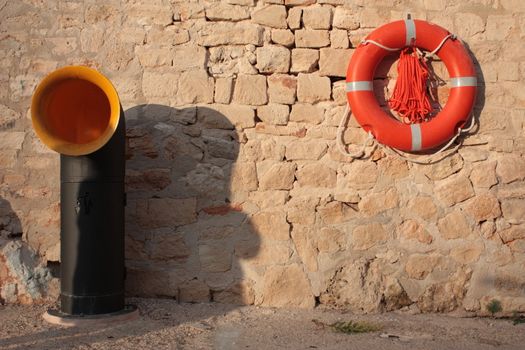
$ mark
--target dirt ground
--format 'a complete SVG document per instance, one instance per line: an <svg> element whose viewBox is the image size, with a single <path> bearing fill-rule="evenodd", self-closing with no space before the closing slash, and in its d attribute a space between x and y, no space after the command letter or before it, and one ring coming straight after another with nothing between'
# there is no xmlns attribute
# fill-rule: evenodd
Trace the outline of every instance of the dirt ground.
<svg viewBox="0 0 525 350"><path fill-rule="evenodd" d="M47 307L0 306L0 349L190 349L368 349L372 350L391 349L525 349L525 324L513 325L509 320L485 318L462 318L444 315L389 313L377 315L355 315L327 309L303 310L290 310L232 306L219 304L180 304L170 299L132 299L128 301L138 306L140 311L140 319L119 325L103 326L92 326L84 329L54 326L44 323L41 316ZM361 334L346 334L336 332L326 324L349 320L370 322L383 328L376 332Z"/></svg>

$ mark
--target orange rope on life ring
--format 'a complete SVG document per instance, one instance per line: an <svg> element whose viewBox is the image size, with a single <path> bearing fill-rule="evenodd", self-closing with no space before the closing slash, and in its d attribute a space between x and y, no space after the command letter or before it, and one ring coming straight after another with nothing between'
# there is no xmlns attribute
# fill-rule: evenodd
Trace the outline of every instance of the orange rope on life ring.
<svg viewBox="0 0 525 350"><path fill-rule="evenodd" d="M453 138L468 120L475 102L477 80L474 66L463 44L442 27L420 20L407 19L386 24L373 31L358 47L353 54L347 70L346 87L348 102L356 119L366 132L370 132L378 142L403 151L418 151L431 149L440 146ZM449 85L450 91L447 103L439 113L431 119L420 123L406 124L390 116L380 107L373 90L373 82L375 70L378 65L389 52L396 51L414 44L417 47L436 54L444 62L450 77Z"/></svg>

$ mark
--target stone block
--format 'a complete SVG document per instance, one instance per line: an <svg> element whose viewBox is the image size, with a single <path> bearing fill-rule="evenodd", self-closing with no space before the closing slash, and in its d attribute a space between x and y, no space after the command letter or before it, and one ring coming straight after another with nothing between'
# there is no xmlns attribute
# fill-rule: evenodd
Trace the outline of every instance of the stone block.
<svg viewBox="0 0 525 350"><path fill-rule="evenodd" d="M327 149L327 145L325 141L321 141L313 140L309 141L303 140L295 140L290 142L286 146L286 159L291 160L318 160L325 154Z"/></svg>
<svg viewBox="0 0 525 350"><path fill-rule="evenodd" d="M319 220L323 223L327 225L338 224L345 223L353 219L355 219L358 214L352 207L346 204L339 201L331 201L323 205L318 205L317 209Z"/></svg>
<svg viewBox="0 0 525 350"><path fill-rule="evenodd" d="M177 94L177 88L180 76L179 74L169 73L160 73L154 72L146 71L143 73L142 86L143 95L149 98L162 97L169 97L174 98Z"/></svg>
<svg viewBox="0 0 525 350"><path fill-rule="evenodd" d="M207 57L206 49L202 47L196 45L190 44L178 46L172 50L173 54L172 59L173 65L173 69L176 71L185 72L189 70L205 70Z"/></svg>
<svg viewBox="0 0 525 350"><path fill-rule="evenodd" d="M454 19L455 25L457 32L458 37L466 40L471 38L476 35L483 33L485 30L485 24L483 19L479 15L472 13L455 13Z"/></svg>
<svg viewBox="0 0 525 350"><path fill-rule="evenodd" d="M179 287L179 297L181 302L210 302L210 291L208 286L203 282L197 279L193 279L186 282Z"/></svg>
<svg viewBox="0 0 525 350"><path fill-rule="evenodd" d="M257 61L256 68L262 73L288 73L290 66L290 51L286 48L282 46L276 45L267 45L256 49Z"/></svg>
<svg viewBox="0 0 525 350"><path fill-rule="evenodd" d="M505 219L510 222L514 223L518 223L522 221L525 216L525 207L523 199L509 199L501 201L501 210Z"/></svg>
<svg viewBox="0 0 525 350"><path fill-rule="evenodd" d="M458 175L442 181L438 183L435 187L434 191L436 196L441 202L447 206L451 206L460 202L462 202L474 196L474 192L471 183L467 177L462 175Z"/></svg>
<svg viewBox="0 0 525 350"><path fill-rule="evenodd" d="M188 71L180 74L179 85L176 98L177 103L182 104L213 103L214 85L214 79L207 74L206 71Z"/></svg>
<svg viewBox="0 0 525 350"><path fill-rule="evenodd" d="M215 302L233 305L252 305L255 300L255 293L253 287L254 282L250 280L243 280L235 283L224 290L218 292L214 292L213 297L213 301Z"/></svg>
<svg viewBox="0 0 525 350"><path fill-rule="evenodd" d="M270 75L267 80L268 84L268 89L269 101L274 103L289 104L294 104L296 99L297 79L294 75L277 74Z"/></svg>
<svg viewBox="0 0 525 350"><path fill-rule="evenodd" d="M349 48L349 44L348 31L344 30L335 29L330 32L330 36L331 48L341 49L345 49Z"/></svg>
<svg viewBox="0 0 525 350"><path fill-rule="evenodd" d="M352 246L354 250L367 250L379 244L385 243L388 239L389 235L382 225L378 223L371 223L373 224L360 225L355 228L352 233Z"/></svg>
<svg viewBox="0 0 525 350"><path fill-rule="evenodd" d="M437 254L414 254L409 257L407 262L405 266L405 270L409 278L421 280L425 279L434 269L438 265L442 259L442 256Z"/></svg>
<svg viewBox="0 0 525 350"><path fill-rule="evenodd" d="M22 149L22 145L24 141L26 133L25 132L11 131L7 131L3 132L0 132L0 152L5 150L10 151L16 151Z"/></svg>
<svg viewBox="0 0 525 350"><path fill-rule="evenodd" d="M438 212L435 204L431 196L416 196L409 201L408 206L408 212L412 213L418 216L423 219L427 220L431 220L436 217Z"/></svg>
<svg viewBox="0 0 525 350"><path fill-rule="evenodd" d="M444 217L438 221L438 228L443 238L448 240L453 239L466 238L473 232L465 217L460 211L455 210L451 212Z"/></svg>
<svg viewBox="0 0 525 350"><path fill-rule="evenodd" d="M236 80L235 85L233 96L233 102L241 104L250 105L262 105L266 104L268 100L266 84L266 77L261 75L239 75Z"/></svg>
<svg viewBox="0 0 525 350"><path fill-rule="evenodd" d="M238 21L250 18L250 15L247 7L227 4L223 3L216 3L207 7L205 11L206 18L212 21Z"/></svg>
<svg viewBox="0 0 525 350"><path fill-rule="evenodd" d="M203 244L198 246L199 259L201 266L202 270L209 272L225 272L231 270L232 260L232 252L227 249L226 248L224 243L220 241L216 243L209 243Z"/></svg>
<svg viewBox="0 0 525 350"><path fill-rule="evenodd" d="M515 26L515 18L511 15L489 15L487 18L487 22L485 32L487 40L494 40L501 41L507 39L511 32Z"/></svg>
<svg viewBox="0 0 525 350"><path fill-rule="evenodd" d="M295 226L295 224L306 225L314 225L316 216L316 208L319 204L319 198L313 197L302 197L296 196L289 199L286 204L287 220L289 222Z"/></svg>
<svg viewBox="0 0 525 350"><path fill-rule="evenodd" d="M233 89L233 81L232 77L226 77L222 78L216 78L215 83L214 100L216 103L229 104L231 100Z"/></svg>
<svg viewBox="0 0 525 350"><path fill-rule="evenodd" d="M295 176L296 164L288 162L280 162L274 164L268 168L265 172L260 174L260 176L258 171L260 190L288 190L292 189Z"/></svg>
<svg viewBox="0 0 525 350"><path fill-rule="evenodd" d="M329 76L346 77L346 71L351 57L354 51L350 49L342 49L324 48L320 50L319 71L319 75L324 76Z"/></svg>
<svg viewBox="0 0 525 350"><path fill-rule="evenodd" d="M306 104L302 103L298 103L293 105L290 115L290 121L298 122L302 122L316 125L321 123L324 118L324 114L322 108L316 105Z"/></svg>
<svg viewBox="0 0 525 350"><path fill-rule="evenodd" d="M315 240L314 230L307 226L301 225L294 225L291 235L294 244L298 254L305 267L307 271L312 272L318 271L318 267L317 258L318 252Z"/></svg>
<svg viewBox="0 0 525 350"><path fill-rule="evenodd" d="M135 49L135 53L137 56L141 65L142 66L148 68L154 67L171 66L173 60L172 55L173 57L172 49L167 47L159 48L155 47L151 47L149 44L144 46L137 46Z"/></svg>
<svg viewBox="0 0 525 350"><path fill-rule="evenodd" d="M373 187L377 181L378 177L378 172L377 165L373 162L357 161L343 167L338 172L338 187L345 189L347 188L359 190L369 189Z"/></svg>
<svg viewBox="0 0 525 350"><path fill-rule="evenodd" d="M315 305L314 297L311 291L311 285L305 273L300 265L295 264L284 266L271 266L265 271L263 279L263 289L262 294L263 296L262 305L272 307L286 307L313 308Z"/></svg>
<svg viewBox="0 0 525 350"><path fill-rule="evenodd" d="M286 219L286 213L282 211L261 211L252 216L251 223L255 231L260 235L262 239L267 239L279 241L285 241L289 240L290 236L290 226Z"/></svg>
<svg viewBox="0 0 525 350"><path fill-rule="evenodd" d="M257 117L264 122L268 124L279 125L286 125L288 121L289 115L289 106L280 104L267 104L269 105L262 106L257 108Z"/></svg>
<svg viewBox="0 0 525 350"><path fill-rule="evenodd" d="M258 187L258 183L256 167L254 162L244 162L236 161L232 166L231 176L230 191L238 190L249 191L256 191Z"/></svg>
<svg viewBox="0 0 525 350"><path fill-rule="evenodd" d="M502 183L506 184L511 183L518 180L523 180L525 177L525 159L517 155L506 155L498 159L498 163L496 167L496 173Z"/></svg>
<svg viewBox="0 0 525 350"><path fill-rule="evenodd" d="M273 43L285 46L290 48L294 45L295 39L293 32L288 29L273 29L271 32L271 39Z"/></svg>
<svg viewBox="0 0 525 350"><path fill-rule="evenodd" d="M331 96L331 85L329 77L322 77L316 74L307 74L299 73L297 80L297 97L299 102L314 103L330 100Z"/></svg>
<svg viewBox="0 0 525 350"><path fill-rule="evenodd" d="M248 23L213 22L207 22L200 31L196 40L200 45L205 46L236 45L247 45L245 44L261 45L262 43L264 28L256 24Z"/></svg>
<svg viewBox="0 0 525 350"><path fill-rule="evenodd" d="M466 212L470 214L477 222L480 222L492 219L496 219L501 215L500 204L498 200L494 195L490 194L480 194L472 199L465 208Z"/></svg>
<svg viewBox="0 0 525 350"><path fill-rule="evenodd" d="M297 170L296 177L298 182L301 187L318 187L331 188L335 187L337 180L336 171L332 169L324 164L320 163L310 163L312 164L307 164L301 167Z"/></svg>
<svg viewBox="0 0 525 350"><path fill-rule="evenodd" d="M385 191L377 193L371 193L364 197L362 199L359 203L358 206L361 213L367 216L373 216L378 214L386 210L396 208L399 203L399 196L395 188L393 187Z"/></svg>
<svg viewBox="0 0 525 350"><path fill-rule="evenodd" d="M214 104L207 107L197 107L197 116L199 120L201 120L206 127L216 129L230 129L237 128L241 129L255 126L255 113L252 107L232 104L229 105L225 104Z"/></svg>
<svg viewBox="0 0 525 350"><path fill-rule="evenodd" d="M498 183L498 180L495 173L496 163L494 160L493 162L479 163L473 166L471 173L469 177L472 183L475 188L486 188L486 189L490 188Z"/></svg>
<svg viewBox="0 0 525 350"><path fill-rule="evenodd" d="M314 71L317 67L319 60L319 50L301 48L292 49L292 61L291 72L296 73L309 73Z"/></svg>
<svg viewBox="0 0 525 350"><path fill-rule="evenodd" d="M345 249L345 237L344 233L337 229L329 227L325 227L321 229L319 237L317 237L317 245L319 252L334 253Z"/></svg>
<svg viewBox="0 0 525 350"><path fill-rule="evenodd" d="M293 30L298 29L301 27L302 8L296 7L294 7L289 9L288 13L287 22L289 28Z"/></svg>
<svg viewBox="0 0 525 350"><path fill-rule="evenodd" d="M398 227L396 231L399 238L406 240L414 240L424 244L429 244L433 242L433 238L426 229L415 220L410 219L405 221L400 225Z"/></svg>
<svg viewBox="0 0 525 350"><path fill-rule="evenodd" d="M332 12L330 7L317 5L318 6L310 6L303 9L302 20L305 28L310 29L330 29L331 25L332 16Z"/></svg>
<svg viewBox="0 0 525 350"><path fill-rule="evenodd" d="M333 22L333 27L343 29L350 30L354 30L359 28L359 18L357 10L342 7L338 7L334 9Z"/></svg>
<svg viewBox="0 0 525 350"><path fill-rule="evenodd" d="M305 6L315 4L316 0L284 0L286 6Z"/></svg>
<svg viewBox="0 0 525 350"><path fill-rule="evenodd" d="M297 48L303 47L306 48L319 48L329 46L330 44L329 32L326 30L301 29L300 29L295 31L295 44Z"/></svg>
<svg viewBox="0 0 525 350"><path fill-rule="evenodd" d="M287 15L285 6L277 5L268 5L263 7L252 12L251 17L253 22L270 27L275 28L287 29Z"/></svg>
<svg viewBox="0 0 525 350"><path fill-rule="evenodd" d="M473 243L475 244L470 243L467 245L457 246L451 249L450 255L453 259L459 263L464 265L472 263L478 261L480 256L484 249L484 245L480 242Z"/></svg>
<svg viewBox="0 0 525 350"><path fill-rule="evenodd" d="M167 227L171 228L192 223L197 220L196 205L197 203L195 198L176 199L168 198L151 198L153 199L142 200L137 202L137 213L140 226L144 228L154 228Z"/></svg>

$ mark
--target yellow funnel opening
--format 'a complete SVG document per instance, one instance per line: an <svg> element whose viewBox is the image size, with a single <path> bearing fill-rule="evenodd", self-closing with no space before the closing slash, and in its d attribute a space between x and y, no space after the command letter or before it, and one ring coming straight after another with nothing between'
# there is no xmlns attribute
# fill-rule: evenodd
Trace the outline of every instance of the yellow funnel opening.
<svg viewBox="0 0 525 350"><path fill-rule="evenodd" d="M57 70L48 75L38 86L32 98L31 111L33 126L37 134L44 144L53 150L62 154L74 156L88 154L96 151L107 143L117 128L120 115L120 102L115 89L109 80L99 72L90 68L81 66L68 66Z"/></svg>

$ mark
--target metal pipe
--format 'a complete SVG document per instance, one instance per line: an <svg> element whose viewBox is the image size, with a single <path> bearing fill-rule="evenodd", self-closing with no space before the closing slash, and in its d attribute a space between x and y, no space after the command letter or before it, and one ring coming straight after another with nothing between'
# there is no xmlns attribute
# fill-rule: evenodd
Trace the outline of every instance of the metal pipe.
<svg viewBox="0 0 525 350"><path fill-rule="evenodd" d="M108 79L98 72L87 67L71 66L55 70L39 84L33 97L31 111L34 129L41 140L50 148L60 153L61 201L61 313L68 315L99 315L117 312L124 309L124 212L125 201L124 184L125 162L125 119L116 91Z"/></svg>

